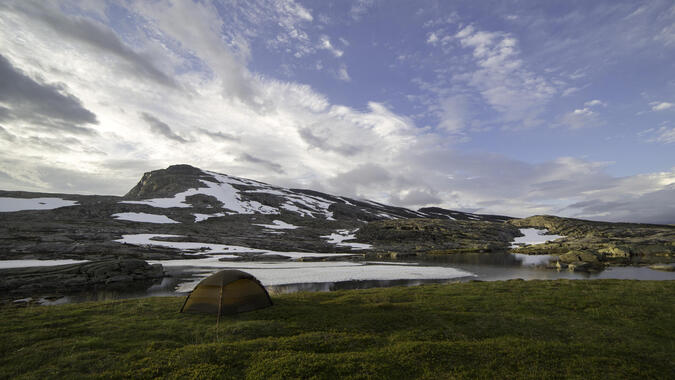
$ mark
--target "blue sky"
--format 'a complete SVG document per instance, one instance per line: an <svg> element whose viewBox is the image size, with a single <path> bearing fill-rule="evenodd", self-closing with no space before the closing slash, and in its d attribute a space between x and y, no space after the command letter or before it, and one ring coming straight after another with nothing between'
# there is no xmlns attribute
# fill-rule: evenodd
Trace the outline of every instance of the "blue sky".
<svg viewBox="0 0 675 380"><path fill-rule="evenodd" d="M108 1L63 1L57 2L9 1L0 5L1 70L7 79L0 87L0 189L124 194L144 172L179 162L286 186L305 187L414 208L433 205L456 209L519 216L547 213L596 219L675 223L675 5L669 1L418 1Z"/></svg>

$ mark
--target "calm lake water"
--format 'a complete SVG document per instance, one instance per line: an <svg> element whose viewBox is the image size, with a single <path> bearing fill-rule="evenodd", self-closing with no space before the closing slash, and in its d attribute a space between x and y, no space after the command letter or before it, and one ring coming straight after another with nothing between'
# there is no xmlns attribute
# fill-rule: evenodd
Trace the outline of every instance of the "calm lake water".
<svg viewBox="0 0 675 380"><path fill-rule="evenodd" d="M290 262L286 261L254 262L222 262L216 267L201 267L181 265L164 267L170 276L144 288L136 289L92 291L63 297L38 300L41 304L49 304L157 296L174 296L185 295L201 280L211 274L228 267L249 272L258 278L272 295L302 291L328 291L396 286L413 286L422 284L459 282L476 280L483 281L498 281L515 279L532 280L577 279L624 279L647 280L675 280L675 273L653 270L646 267L629 266L623 267L612 267L596 273L585 273L553 270L543 267L551 257L547 256L531 256L505 253L459 254L437 257L431 260L399 261L382 261Z"/></svg>

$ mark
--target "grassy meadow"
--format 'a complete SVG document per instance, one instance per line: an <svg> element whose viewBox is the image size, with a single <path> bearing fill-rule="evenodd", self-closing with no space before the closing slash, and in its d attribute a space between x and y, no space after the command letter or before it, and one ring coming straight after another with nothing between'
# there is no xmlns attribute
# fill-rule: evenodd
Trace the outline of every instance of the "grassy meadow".
<svg viewBox="0 0 675 380"><path fill-rule="evenodd" d="M270 379L293 378L341 379L548 378L672 378L675 373L675 281L656 282L619 280L568 281L560 280L465 283L314 293L297 293L273 297L274 307L222 318L217 329L215 316L177 313L184 299L175 297L106 301L54 306L0 307L0 378L22 379L37 378L195 378Z"/></svg>

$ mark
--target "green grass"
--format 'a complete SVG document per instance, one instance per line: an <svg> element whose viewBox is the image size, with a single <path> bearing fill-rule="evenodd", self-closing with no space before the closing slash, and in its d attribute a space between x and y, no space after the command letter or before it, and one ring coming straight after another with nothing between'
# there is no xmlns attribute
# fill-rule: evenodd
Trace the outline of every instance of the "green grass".
<svg viewBox="0 0 675 380"><path fill-rule="evenodd" d="M257 379L306 378L442 379L447 378L673 378L675 371L675 282L622 281L618 280L572 281L550 281L466 283L323 293L300 293L274 297L274 307L221 319L218 330L215 316L177 313L184 298L152 298L37 307L0 309L0 378L253 378Z"/></svg>

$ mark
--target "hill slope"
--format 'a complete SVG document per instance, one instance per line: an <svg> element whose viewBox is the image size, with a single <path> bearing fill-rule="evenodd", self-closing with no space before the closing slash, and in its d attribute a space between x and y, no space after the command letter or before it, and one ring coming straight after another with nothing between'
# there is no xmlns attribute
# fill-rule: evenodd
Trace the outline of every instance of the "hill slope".
<svg viewBox="0 0 675 380"><path fill-rule="evenodd" d="M161 259L182 257L186 250L176 248L183 242L193 242L191 257L199 257L201 243L205 247L202 252L209 253L208 247L221 244L239 249L235 254L244 259L252 259L256 250L351 253L379 249L354 233L368 222L443 218L448 223L458 220L465 220L461 230L488 229L505 238L496 245L505 249L512 235L518 234L516 229L501 222L511 218L498 216L486 216L436 208L414 210L308 190L277 187L256 181L203 170L187 165L176 165L149 172L123 197L33 193L0 191L0 259L45 258L80 258L96 259L107 257L131 256L147 259ZM139 236L164 236L139 244Z"/></svg>

